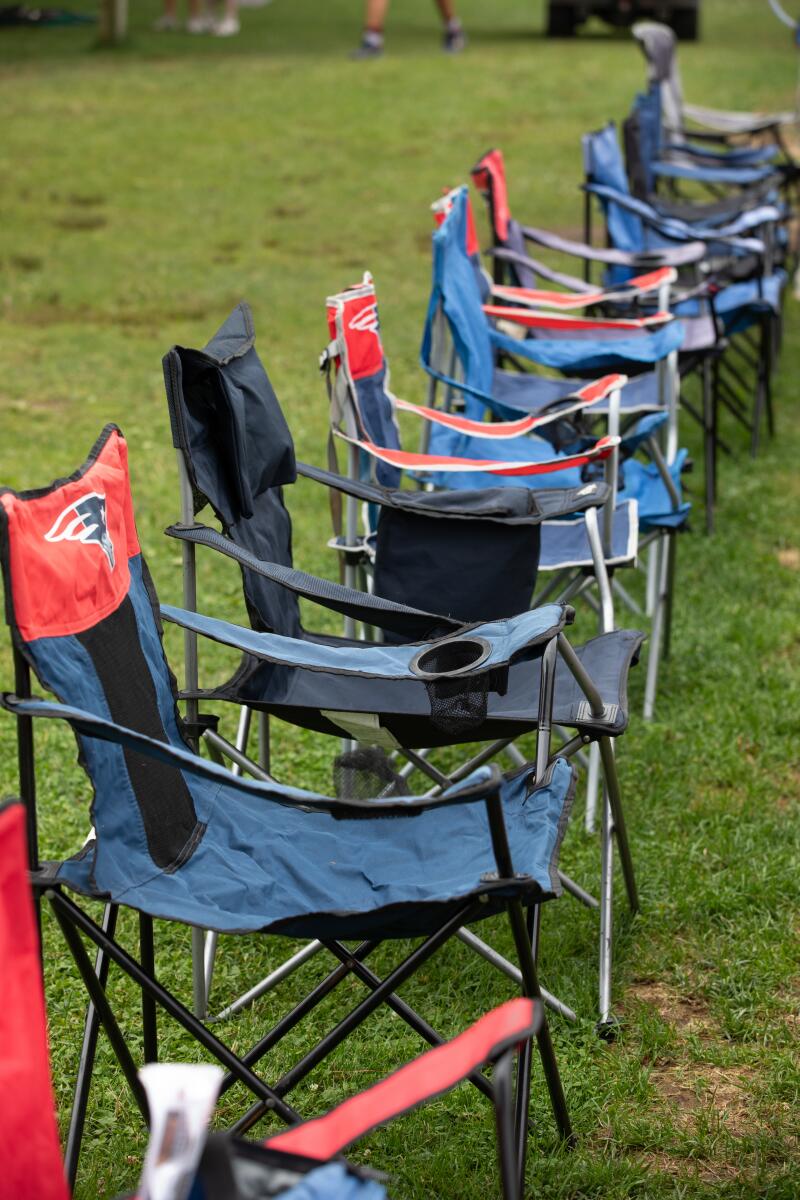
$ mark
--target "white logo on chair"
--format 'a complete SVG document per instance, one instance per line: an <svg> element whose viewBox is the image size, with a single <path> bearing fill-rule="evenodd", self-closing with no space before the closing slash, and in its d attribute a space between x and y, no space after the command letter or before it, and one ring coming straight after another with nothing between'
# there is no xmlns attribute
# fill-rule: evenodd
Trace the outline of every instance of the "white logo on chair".
<svg viewBox="0 0 800 1200"><path fill-rule="evenodd" d="M49 531L44 535L45 539L51 542L66 540L98 545L105 554L112 571L115 565L115 555L113 543L108 531L106 512L106 499L104 494L92 492L81 497L63 510L56 519Z"/></svg>
<svg viewBox="0 0 800 1200"><path fill-rule="evenodd" d="M360 332L368 332L377 334L379 325L376 302L374 302L356 314L349 323L348 328Z"/></svg>

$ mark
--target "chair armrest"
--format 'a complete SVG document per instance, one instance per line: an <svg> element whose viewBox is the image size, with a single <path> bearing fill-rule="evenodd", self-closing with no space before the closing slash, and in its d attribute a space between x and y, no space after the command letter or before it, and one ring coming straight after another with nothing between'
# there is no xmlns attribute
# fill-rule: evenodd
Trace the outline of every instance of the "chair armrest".
<svg viewBox="0 0 800 1200"><path fill-rule="evenodd" d="M543 230L525 226L521 230L526 239L575 257L608 265L620 265L635 269L655 269L662 266L683 267L700 262L707 255L704 242L694 239L679 246L633 253L611 249L601 249L577 242Z"/></svg>
<svg viewBox="0 0 800 1200"><path fill-rule="evenodd" d="M449 629L459 629L459 621L412 608L369 593L365 593L316 577L286 566L261 560L218 532L201 524L189 526L173 525L164 530L168 536L212 549L236 561L241 566L299 595L331 610L413 639L424 639Z"/></svg>
<svg viewBox="0 0 800 1200"><path fill-rule="evenodd" d="M417 1107L425 1101L448 1091L482 1067L517 1049L539 1032L543 1021L542 1001L518 997L489 1012L453 1040L428 1051L370 1088L348 1099L322 1117L304 1122L270 1138L264 1145L270 1149L327 1162L376 1127Z"/></svg>

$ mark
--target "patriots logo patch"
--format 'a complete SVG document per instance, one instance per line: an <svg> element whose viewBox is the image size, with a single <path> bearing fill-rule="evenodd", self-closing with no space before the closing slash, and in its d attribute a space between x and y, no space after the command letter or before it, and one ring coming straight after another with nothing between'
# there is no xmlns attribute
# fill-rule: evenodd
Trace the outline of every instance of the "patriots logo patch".
<svg viewBox="0 0 800 1200"><path fill-rule="evenodd" d="M45 540L55 542L66 540L98 545L105 554L111 569L115 567L115 551L108 529L106 513L106 499L104 494L93 492L81 497L61 512L45 536Z"/></svg>
<svg viewBox="0 0 800 1200"><path fill-rule="evenodd" d="M348 328L355 331L377 333L379 326L377 307L376 303L375 302L365 307L350 320Z"/></svg>

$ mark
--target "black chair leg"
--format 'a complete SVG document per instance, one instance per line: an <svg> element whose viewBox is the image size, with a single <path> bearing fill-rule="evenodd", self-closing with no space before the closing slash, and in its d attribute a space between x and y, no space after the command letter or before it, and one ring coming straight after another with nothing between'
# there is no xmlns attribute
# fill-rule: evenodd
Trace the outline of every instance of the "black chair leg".
<svg viewBox="0 0 800 1200"><path fill-rule="evenodd" d="M147 1063L157 1061L158 1055L157 1026L157 1010L155 1000L143 990L141 994L144 1060ZM153 924L153 918L147 914L139 913L140 959L143 968L150 976L155 977Z"/></svg>
<svg viewBox="0 0 800 1200"><path fill-rule="evenodd" d="M64 1153L65 1172L70 1190L74 1190L85 1123L100 1024L100 1018L94 1003L90 1000L87 1006L82 1044ZM98 949L95 959L94 970L101 988L105 988L108 975L109 959L102 949ZM118 909L116 905L107 904L104 909L101 927L112 939L115 934Z"/></svg>

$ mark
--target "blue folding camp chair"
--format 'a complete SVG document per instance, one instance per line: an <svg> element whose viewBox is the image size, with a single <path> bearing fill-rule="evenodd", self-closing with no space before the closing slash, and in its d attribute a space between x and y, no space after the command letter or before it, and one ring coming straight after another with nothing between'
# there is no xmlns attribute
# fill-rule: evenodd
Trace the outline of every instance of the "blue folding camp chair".
<svg viewBox="0 0 800 1200"><path fill-rule="evenodd" d="M648 63L648 83L656 83L660 89L665 137L669 145L695 158L709 158L713 162L713 146L719 146L718 154L726 161L750 165L769 163L781 153L785 161L792 162L782 135L782 126L796 122L796 113L754 113L727 111L685 103L677 55L677 39L669 27L656 21L639 21L633 25L632 32Z"/></svg>
<svg viewBox="0 0 800 1200"><path fill-rule="evenodd" d="M725 226L703 227L659 215L648 204L630 194L613 123L583 138L587 198L597 197L604 211L608 241L614 246L630 251L668 240L675 241L701 236L707 241L710 257L708 266L721 286L713 297L713 313L732 351L739 356L752 375L743 375L733 366L730 354L715 357L713 386L709 393L712 411L700 417L706 441L707 494L715 492L717 447L728 450L717 430L719 404L723 405L750 431L751 453L756 454L764 416L771 432L773 419L770 381L780 329L781 306L787 277L783 267L772 268L769 260L776 241L770 232L781 218L781 210L770 203L745 212L736 222ZM676 310L689 318L697 314L697 301L689 301ZM587 240L591 239L590 207L587 203ZM758 344L753 343L750 330L758 332Z"/></svg>
<svg viewBox="0 0 800 1200"><path fill-rule="evenodd" d="M546 518L586 511L591 521L610 493L602 482L577 482L572 487L537 491L496 487L447 494L397 490L299 463L297 473L379 511L374 548L374 594L355 592L301 573L292 568L291 524L281 488L295 478L294 445L254 344L255 334L249 309L241 304L202 351L175 346L163 360L171 424L182 477L182 522L167 531L182 541L185 558L185 606L197 607L193 550L199 544L218 550L241 565L248 616L255 630L269 630L295 645L295 666L278 669L249 653L231 679L212 690L199 687L194 627L188 626L186 690L189 719L195 721L199 699L231 700L245 707L235 743L207 728L205 744L243 769L262 776L269 767L267 715L368 746L395 750L431 779L434 793L463 778L539 725L538 666L512 663L507 680L487 679L486 699L470 706L457 696L440 697L433 720L427 690L421 680L381 681L327 674L303 667L304 647L316 654L321 646L351 653L366 649L363 641L320 634L302 627L297 598L299 594L333 609L365 627L378 627L387 644L458 630L462 622L493 621L528 609L535 588L541 524ZM611 741L625 731L628 722L627 677L642 641L642 634L616 630L573 650L565 639L559 645L554 698L555 721L575 732L562 754L573 756L587 741L599 743L611 804L604 817L601 889L600 1017L608 1022L611 997L611 940L613 846L618 845L630 905L638 906ZM215 936L196 938L196 1003L203 1012L215 950ZM426 751L467 742L483 743L469 762L446 774L432 762ZM321 946L310 945L225 1010L231 1012L256 998ZM383 771L371 755L359 760L358 753L336 769L350 792L362 766L368 771ZM457 935L505 971L510 967L469 929ZM251 711L260 714L259 764L247 757ZM208 502L221 526L222 534L196 523L195 517ZM564 885L591 908L599 903L563 875ZM521 465L483 460L482 470L517 471ZM595 461L614 451L611 443L582 455ZM378 790L403 784L386 771ZM374 359L374 346L365 349L364 368ZM571 1011L548 996L547 1000L567 1016ZM370 323L361 313L358 323L364 331Z"/></svg>
<svg viewBox="0 0 800 1200"><path fill-rule="evenodd" d="M37 830L33 719L60 718L72 724L91 785L93 836L77 853L59 862L41 862L35 835L30 839L31 876L35 895L48 901L91 999L66 1158L68 1178L74 1181L99 1026L103 1027L140 1111L147 1108L129 1044L118 1023L105 988L110 963L116 964L142 992L142 1045L146 1062L157 1058L157 1008L174 1018L226 1071L222 1092L241 1082L255 1100L234 1128L243 1133L269 1112L292 1125L299 1115L287 1098L302 1079L384 1002L431 1045L443 1040L396 992L460 927L498 912L508 913L525 996L540 998L536 967L540 903L561 890L556 866L575 781L568 761L549 752L555 665L560 652L581 681L584 671L562 636L571 612L563 605L549 605L513 620L477 624L463 634L400 646L330 644L253 631L159 604L137 538L128 478L126 444L116 426L106 426L83 466L66 478L31 492L0 491L0 555L15 664L15 690L1 701L17 721L21 793L32 834ZM460 705L478 712L488 691L518 670L539 681L537 763L506 777L487 765L436 796L332 799L293 786L239 777L190 749L161 640L161 616L251 654L285 680L293 662L318 681L320 693L355 679L378 690L394 684L417 686L427 697L431 728L434 710L454 721ZM153 918L234 933L269 933L321 939L337 962L331 974L245 1053L235 1054L155 977ZM365 983L368 995L277 1081L268 1084L254 1069L267 1052L346 977ZM560 1135L570 1139L571 1128L546 1022L536 1038ZM531 1054L524 1049L516 1090L515 1149L521 1177L528 1123ZM381 940L423 939L383 980L371 970L366 959ZM120 905L139 913L140 958L129 953L114 935ZM68 892L106 905L100 922ZM31 671L57 700L31 698ZM476 1073L469 1078L487 1095L496 1095L495 1084ZM82 936L98 947L98 960L92 965ZM341 606L344 590L331 586L331 602ZM351 600L365 612L363 596Z"/></svg>
<svg viewBox="0 0 800 1200"><path fill-rule="evenodd" d="M667 427L667 458L647 474L626 463L622 478L612 478L618 504L607 506L607 529L632 499L643 500L647 507L644 520L653 540L683 524L688 511L679 495L682 458L678 456L676 375L677 349L684 335L668 314L618 320L572 318L547 310L482 304L476 256L467 253L468 195L465 188L449 194L439 204L444 218L434 236L433 288L423 337L422 360L432 378L431 398L435 403L437 384L445 384L445 408L456 391L463 393L465 414L480 421L488 411L499 416L517 416L519 412L542 412L553 401L575 390L575 383L505 370L495 365L498 355L566 371L633 370L658 362L658 369L638 377L645 382L616 394L612 391L604 402L584 409L589 420L605 415L609 434L620 434L620 414L630 408L638 414L644 405L656 410L629 435L625 449L632 450L650 439L661 422ZM663 618L669 612L668 583L674 574L666 555L653 554L653 568L652 615L657 622L651 643L645 694L645 714L650 717L654 708ZM472 444L456 429L434 425L427 442L427 452L469 457ZM506 444L505 456L526 454L527 438ZM613 628L613 607L610 601L602 608L603 629ZM512 337L506 330L516 327L536 336ZM588 554L577 567L581 574L592 567ZM542 425L542 436L559 429L551 423ZM555 571L560 571L557 537ZM617 557L615 568L625 563ZM557 587L564 581L556 574ZM635 551L626 564L634 563Z"/></svg>

